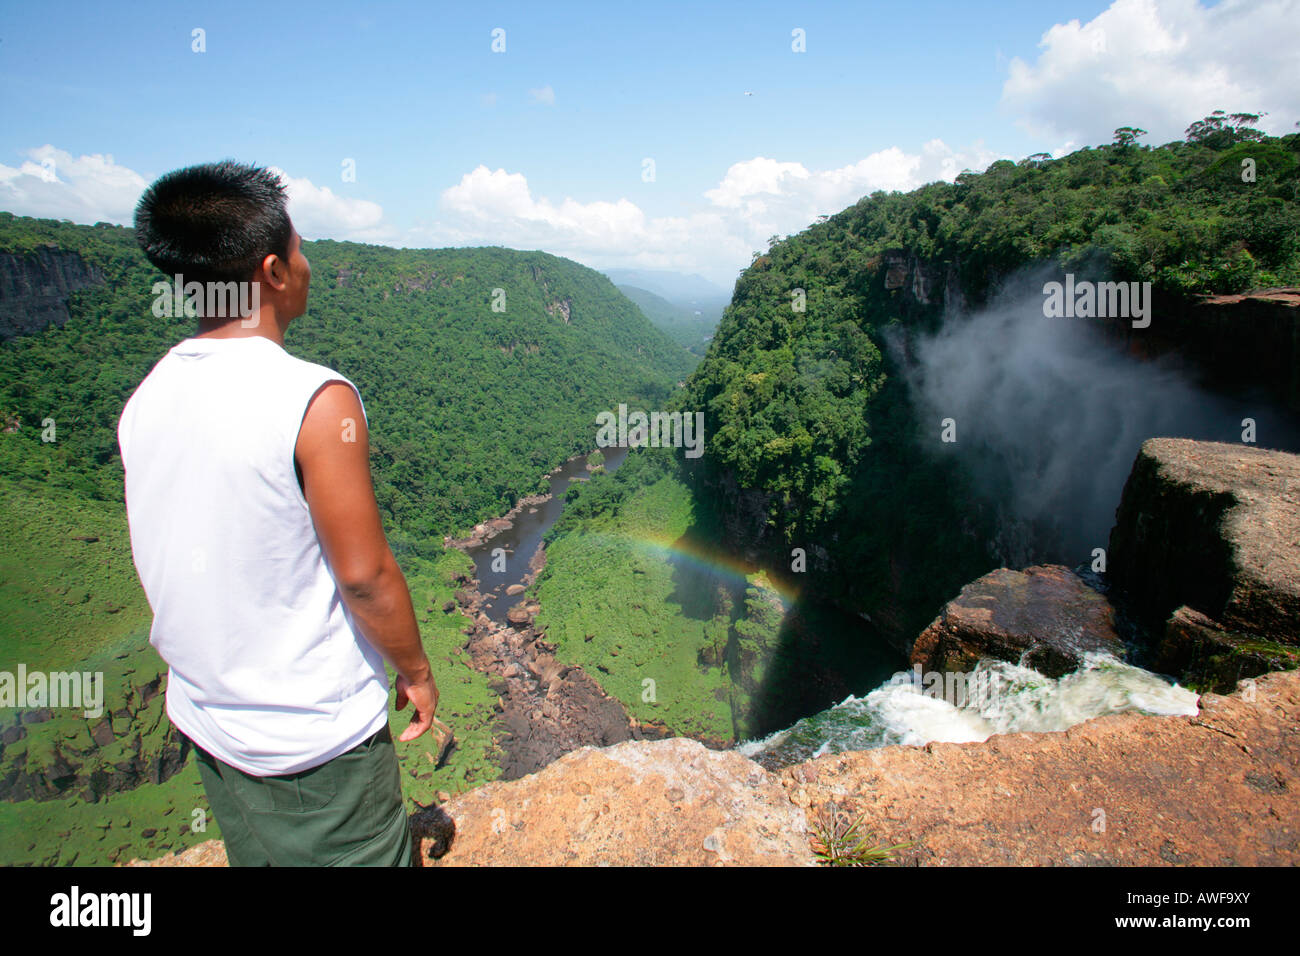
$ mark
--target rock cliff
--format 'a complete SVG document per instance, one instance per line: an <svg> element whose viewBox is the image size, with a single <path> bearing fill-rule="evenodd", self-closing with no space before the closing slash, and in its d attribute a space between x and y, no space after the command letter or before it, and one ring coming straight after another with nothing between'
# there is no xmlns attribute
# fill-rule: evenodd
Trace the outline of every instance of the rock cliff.
<svg viewBox="0 0 1300 956"><path fill-rule="evenodd" d="M1152 667L1176 674L1195 672L1204 687L1225 690L1240 679L1300 661L1300 456L1247 446L1162 438L1144 442L1124 490L1110 542L1110 575L1118 591L1154 634Z"/></svg>
<svg viewBox="0 0 1300 956"><path fill-rule="evenodd" d="M34 252L22 255L0 251L0 341L41 330L51 324L61 325L69 319L68 300L73 292L103 284L105 280L100 270L87 262L76 252L41 246Z"/></svg>

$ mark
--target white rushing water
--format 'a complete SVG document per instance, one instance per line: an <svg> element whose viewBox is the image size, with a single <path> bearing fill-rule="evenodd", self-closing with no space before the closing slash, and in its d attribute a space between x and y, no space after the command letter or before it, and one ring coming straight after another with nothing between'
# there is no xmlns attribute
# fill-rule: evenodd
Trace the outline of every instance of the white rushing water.
<svg viewBox="0 0 1300 956"><path fill-rule="evenodd" d="M1108 655L1088 654L1080 669L1055 680L1028 668L1000 661L983 661L968 676L903 671L863 697L850 696L841 703L760 740L743 742L736 748L747 757L789 764L824 754L901 744L918 745L933 741L954 742L982 741L995 734L1011 732L1061 731L1096 716L1129 711L1163 715L1196 715L1198 694Z"/></svg>

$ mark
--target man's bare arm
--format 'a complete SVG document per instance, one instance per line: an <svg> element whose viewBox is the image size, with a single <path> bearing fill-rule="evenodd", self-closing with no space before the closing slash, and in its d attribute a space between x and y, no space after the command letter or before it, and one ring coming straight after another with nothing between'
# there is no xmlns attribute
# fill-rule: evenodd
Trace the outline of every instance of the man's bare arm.
<svg viewBox="0 0 1300 956"><path fill-rule="evenodd" d="M314 396L302 421L294 456L301 474L304 493L324 555L338 584L342 598L365 638L391 662L397 671L397 708L402 709L409 697L415 709L410 726L398 739L411 740L426 732L432 724L438 693L420 638L408 586L385 537L371 479L367 427L361 404L354 390L344 382L336 381L325 384Z"/></svg>

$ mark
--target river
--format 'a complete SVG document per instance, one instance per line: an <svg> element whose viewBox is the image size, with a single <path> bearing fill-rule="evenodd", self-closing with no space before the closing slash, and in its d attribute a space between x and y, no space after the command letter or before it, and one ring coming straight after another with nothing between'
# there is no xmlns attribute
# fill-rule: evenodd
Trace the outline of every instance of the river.
<svg viewBox="0 0 1300 956"><path fill-rule="evenodd" d="M524 587L530 568L530 562L538 550L546 533L559 517L565 506L565 493L572 483L588 480L587 455L579 455L568 460L549 476L550 497L545 501L526 507L512 519L512 526L482 543L463 549L473 561L482 599L480 608L493 622L504 623L509 609L518 600L505 592L512 587ZM625 446L600 449L605 458L604 469L611 474L625 461L629 451ZM498 549L505 549L503 559Z"/></svg>

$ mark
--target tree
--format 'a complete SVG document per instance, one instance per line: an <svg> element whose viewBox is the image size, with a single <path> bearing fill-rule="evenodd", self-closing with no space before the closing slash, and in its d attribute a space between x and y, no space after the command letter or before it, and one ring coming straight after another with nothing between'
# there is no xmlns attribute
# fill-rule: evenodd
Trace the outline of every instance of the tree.
<svg viewBox="0 0 1300 956"><path fill-rule="evenodd" d="M1146 130L1128 126L1117 128L1114 132L1113 137L1115 145L1120 148L1126 148L1134 145L1140 137L1147 134Z"/></svg>
<svg viewBox="0 0 1300 956"><path fill-rule="evenodd" d="M1248 113L1236 113L1229 115L1222 110L1217 110L1208 116L1191 124L1186 131L1187 141L1201 144L1213 149L1225 149L1242 141L1258 141L1266 137L1263 132L1252 125L1267 113L1252 114Z"/></svg>

